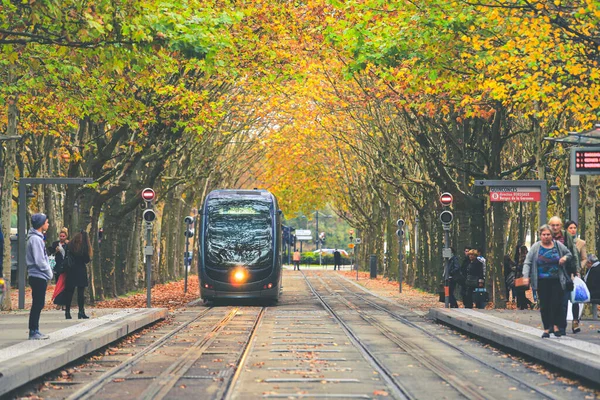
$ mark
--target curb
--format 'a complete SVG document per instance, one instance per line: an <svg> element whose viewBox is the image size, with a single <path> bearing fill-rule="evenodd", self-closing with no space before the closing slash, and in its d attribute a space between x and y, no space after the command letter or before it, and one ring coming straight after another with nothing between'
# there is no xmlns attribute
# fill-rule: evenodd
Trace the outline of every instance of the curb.
<svg viewBox="0 0 600 400"><path fill-rule="evenodd" d="M121 319L107 323L95 328L41 348L23 355L9 359L2 363L0 369L0 396L48 373L58 369L119 339L135 331L156 321L166 318L168 314L167 309L147 309L127 316ZM30 341L24 341L18 345L26 345Z"/></svg>
<svg viewBox="0 0 600 400"><path fill-rule="evenodd" d="M598 384L600 383L600 346L579 340L566 337L546 339L541 338L542 330L529 327L495 317L487 316L470 309L468 312L452 309L438 308L429 310L429 316L435 320L462 331L481 338L498 345L518 352L549 365L560 370ZM481 318L476 314L482 314Z"/></svg>

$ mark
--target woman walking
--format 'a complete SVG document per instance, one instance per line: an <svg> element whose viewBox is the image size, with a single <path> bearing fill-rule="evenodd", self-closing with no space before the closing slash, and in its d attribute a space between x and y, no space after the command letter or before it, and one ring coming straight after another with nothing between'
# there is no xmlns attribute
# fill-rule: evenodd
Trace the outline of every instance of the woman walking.
<svg viewBox="0 0 600 400"><path fill-rule="evenodd" d="M578 252L580 263L580 265L577 265L577 271L576 276L580 276L581 270L585 268L588 261L587 257L586 246L586 242L577 236L577 232L578 226L576 222L572 221L568 221L565 225L568 234L570 234L573 238L576 250ZM572 324L572 332L575 334L581 331L579 318L580 312L580 303L572 303L572 313L573 317Z"/></svg>
<svg viewBox="0 0 600 400"><path fill-rule="evenodd" d="M565 318L562 303L567 285L568 276L565 267L573 256L566 246L558 241L553 240L551 228L547 225L542 225L538 232L541 240L532 245L530 250L525 259L523 267L523 275L526 284L531 283L531 288L538 291L541 315L544 331L542 338L548 338L552 332L556 337L560 337L559 327Z"/></svg>
<svg viewBox="0 0 600 400"><path fill-rule="evenodd" d="M66 272L66 308L65 315L66 319L71 319L70 308L73 295L76 287L77 289L77 300L79 309L78 316L79 319L88 319L89 317L85 314L84 303L84 291L88 284L88 277L86 265L91 261L93 253L89 237L87 232L83 231L77 234L69 244L67 257L70 258L70 267Z"/></svg>

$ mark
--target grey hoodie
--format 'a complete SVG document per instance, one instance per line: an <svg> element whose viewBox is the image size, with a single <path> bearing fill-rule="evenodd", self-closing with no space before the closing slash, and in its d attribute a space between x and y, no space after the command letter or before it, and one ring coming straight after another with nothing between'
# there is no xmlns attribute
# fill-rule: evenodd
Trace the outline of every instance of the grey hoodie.
<svg viewBox="0 0 600 400"><path fill-rule="evenodd" d="M50 267L49 260L46 252L43 235L38 231L30 227L27 238L26 257L26 262L29 276L44 279L50 281L53 277L53 273Z"/></svg>

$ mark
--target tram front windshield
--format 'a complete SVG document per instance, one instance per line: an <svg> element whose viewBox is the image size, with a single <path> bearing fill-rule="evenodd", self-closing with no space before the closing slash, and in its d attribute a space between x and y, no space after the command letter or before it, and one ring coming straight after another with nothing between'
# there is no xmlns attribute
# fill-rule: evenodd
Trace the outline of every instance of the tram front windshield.
<svg viewBox="0 0 600 400"><path fill-rule="evenodd" d="M205 238L206 252L206 265L215 268L228 268L238 266L245 266L249 268L263 268L272 266L273 260L273 235L271 209L271 203L262 199L212 198L207 205L207 221Z"/></svg>

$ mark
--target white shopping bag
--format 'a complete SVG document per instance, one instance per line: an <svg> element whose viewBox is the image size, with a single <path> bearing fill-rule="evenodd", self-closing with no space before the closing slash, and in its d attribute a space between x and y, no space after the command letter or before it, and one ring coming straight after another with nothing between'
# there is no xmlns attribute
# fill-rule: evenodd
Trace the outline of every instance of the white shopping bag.
<svg viewBox="0 0 600 400"><path fill-rule="evenodd" d="M573 280L574 289L571 293L571 297L570 301L573 303L585 303L590 301L590 293L584 281L578 277L575 277Z"/></svg>
<svg viewBox="0 0 600 400"><path fill-rule="evenodd" d="M567 314L567 321L572 321L573 319L572 308L573 302L572 304L570 300L568 301ZM581 318L581 314L582 316L584 306L582 305L580 305L579 310L579 321Z"/></svg>

